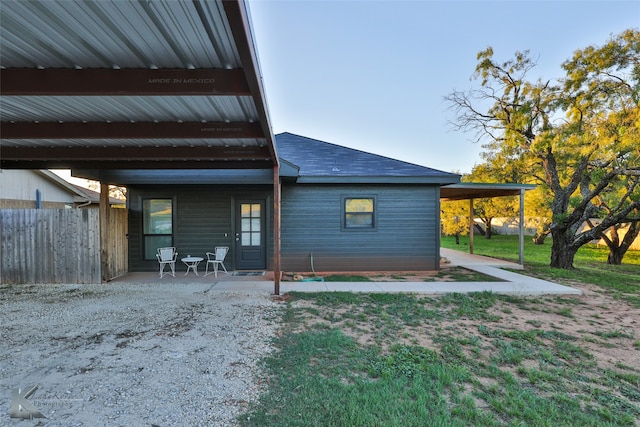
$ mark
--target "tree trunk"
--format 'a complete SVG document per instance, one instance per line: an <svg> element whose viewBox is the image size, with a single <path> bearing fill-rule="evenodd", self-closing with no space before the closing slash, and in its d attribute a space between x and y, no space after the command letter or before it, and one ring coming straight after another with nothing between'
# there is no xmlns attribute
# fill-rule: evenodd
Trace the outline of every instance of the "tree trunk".
<svg viewBox="0 0 640 427"><path fill-rule="evenodd" d="M492 219L494 218L488 218L488 219L483 221L485 226L485 235L484 235L486 239L491 239L492 235Z"/></svg>
<svg viewBox="0 0 640 427"><path fill-rule="evenodd" d="M485 234L485 238L487 239L491 239L492 235L492 228L490 226L486 229Z"/></svg>
<svg viewBox="0 0 640 427"><path fill-rule="evenodd" d="M623 257L626 252L626 248L623 248L619 247L617 248L610 248L610 249L607 260L607 264L616 265L621 265Z"/></svg>
<svg viewBox="0 0 640 427"><path fill-rule="evenodd" d="M532 239L533 243L536 245L543 245L545 240L547 236L547 234L536 234Z"/></svg>
<svg viewBox="0 0 640 427"><path fill-rule="evenodd" d="M459 233L455 233L455 239L456 245L459 245L460 243L460 235Z"/></svg>
<svg viewBox="0 0 640 427"><path fill-rule="evenodd" d="M638 227L639 220L634 220L629 223L629 228L626 232L621 242L620 243L618 232L622 225L623 224L618 224L612 228L611 234L610 238L603 237L609 248L609 252L607 260L607 263L613 265L620 265L627 251L640 233L640 227Z"/></svg>
<svg viewBox="0 0 640 427"><path fill-rule="evenodd" d="M603 235L602 237L605 241L609 249L609 252L607 260L608 264L616 265L620 265L623 257L626 250L621 246L619 236L619 231L621 224L615 224L611 229L610 237Z"/></svg>
<svg viewBox="0 0 640 427"><path fill-rule="evenodd" d="M551 249L551 259L550 266L555 268L570 269L574 268L573 264L574 258L578 248L574 248L570 243L563 232L552 232L552 237L553 241Z"/></svg>

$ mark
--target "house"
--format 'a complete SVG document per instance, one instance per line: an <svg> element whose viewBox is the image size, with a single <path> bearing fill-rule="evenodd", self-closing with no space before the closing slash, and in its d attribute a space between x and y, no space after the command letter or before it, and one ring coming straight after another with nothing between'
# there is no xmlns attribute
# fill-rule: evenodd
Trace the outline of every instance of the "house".
<svg viewBox="0 0 640 427"><path fill-rule="evenodd" d="M366 271L435 270L439 268L440 226L440 186L459 182L461 176L295 135L286 133L276 136L276 143L281 160L293 166L297 171L283 178L282 193L281 255L283 269L289 271Z"/></svg>
<svg viewBox="0 0 640 427"><path fill-rule="evenodd" d="M281 163L281 263L284 271L435 270L439 264L439 213L440 185L460 182L457 175L289 133L274 136ZM273 251L274 205L271 174L262 170L117 170L101 173L101 180L128 187L129 231L129 271L153 271L157 268L156 249L162 246L175 246L181 255L203 255L217 246L230 246L226 265L237 270L272 270Z"/></svg>
<svg viewBox="0 0 640 427"><path fill-rule="evenodd" d="M0 209L18 208L22 209L35 208L73 208L86 207L95 208L99 206L100 195L96 192L70 183L54 173L46 169L26 170L0 170ZM124 201L114 198L110 198L110 205L124 205Z"/></svg>
<svg viewBox="0 0 640 427"><path fill-rule="evenodd" d="M183 254L203 254L217 244L231 247L230 263L234 269L273 269L276 295L282 270L411 269L437 269L439 197L450 200L503 189L455 187L459 176L288 134L273 135L247 4L244 0L210 0L141 2L112 0L65 2L36 1L4 2L0 12L2 20L0 71L2 106L0 110L0 168L7 170L66 168L75 176L99 180L102 190L99 252L102 282L121 273L111 270L112 240L123 237L108 235L107 185L116 184L129 186L128 220L129 271L155 270L155 247L171 243Z"/></svg>

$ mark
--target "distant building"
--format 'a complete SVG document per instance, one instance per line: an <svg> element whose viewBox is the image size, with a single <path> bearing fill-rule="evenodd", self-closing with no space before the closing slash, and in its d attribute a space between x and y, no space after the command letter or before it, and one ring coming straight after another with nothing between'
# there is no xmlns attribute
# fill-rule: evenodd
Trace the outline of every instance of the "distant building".
<svg viewBox="0 0 640 427"><path fill-rule="evenodd" d="M89 207L94 208L99 207L100 193L70 183L48 170L13 170L5 169L0 171L0 209L19 209L46 208L53 209ZM125 205L124 201L110 197L110 205Z"/></svg>

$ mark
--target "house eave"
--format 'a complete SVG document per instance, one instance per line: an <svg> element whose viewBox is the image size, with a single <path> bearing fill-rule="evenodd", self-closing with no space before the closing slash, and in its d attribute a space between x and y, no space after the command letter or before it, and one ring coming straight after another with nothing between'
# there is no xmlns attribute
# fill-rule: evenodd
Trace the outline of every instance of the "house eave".
<svg viewBox="0 0 640 427"><path fill-rule="evenodd" d="M273 173L271 169L184 169L167 170L163 169L153 170L120 169L122 170L73 170L72 175L96 180L113 185L129 186L134 185L264 185L273 185Z"/></svg>
<svg viewBox="0 0 640 427"><path fill-rule="evenodd" d="M396 177L356 176L342 177L304 176L299 176L296 182L300 184L415 184L444 185L455 184L459 182L459 176L444 177L440 176L432 177L423 177L419 176L413 177Z"/></svg>
<svg viewBox="0 0 640 427"><path fill-rule="evenodd" d="M519 195L523 191L529 191L535 189L536 185L529 184L509 183L483 183L462 182L441 187L441 200L448 201L475 199L498 197L515 196Z"/></svg>

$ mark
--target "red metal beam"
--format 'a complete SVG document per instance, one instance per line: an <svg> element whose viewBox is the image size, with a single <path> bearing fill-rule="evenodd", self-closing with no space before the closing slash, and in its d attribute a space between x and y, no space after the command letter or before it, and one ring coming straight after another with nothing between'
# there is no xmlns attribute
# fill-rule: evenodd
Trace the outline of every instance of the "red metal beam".
<svg viewBox="0 0 640 427"><path fill-rule="evenodd" d="M281 269L281 185L280 180L279 165L275 165L273 169L273 182L274 186L273 190L274 194L273 219L274 256L273 268L274 270L274 295L280 295L280 285L282 272Z"/></svg>
<svg viewBox="0 0 640 427"><path fill-rule="evenodd" d="M202 123L198 122L134 122L114 122L110 123L102 122L60 122L1 122L0 127L0 134L2 138L7 140L14 139L177 139L186 138L190 139L257 138L264 138L263 130L260 123L234 122L229 123L221 122Z"/></svg>
<svg viewBox="0 0 640 427"><path fill-rule="evenodd" d="M4 96L17 95L26 96L45 95L70 96L106 96L123 95L127 96L146 95L205 95L250 96L251 92L243 69L108 69L54 69L8 68L0 70L0 94Z"/></svg>
<svg viewBox="0 0 640 427"><path fill-rule="evenodd" d="M98 169L103 170L136 169L140 170L147 169L157 170L158 169L273 169L273 163L271 159L267 160L233 160L225 161L221 160L213 161L198 161L194 160L180 161L140 161L136 160L132 161L122 160L115 161L93 160L88 161L78 160L67 160L63 159L55 160L8 160L3 157L0 161L0 168L5 169L45 169L49 168L56 169Z"/></svg>
<svg viewBox="0 0 640 427"><path fill-rule="evenodd" d="M98 146L36 147L2 147L1 158L3 162L30 161L54 161L87 162L91 161L114 162L143 161L156 162L160 161L175 162L193 161L198 162L253 160L262 161L271 161L270 153L268 147L206 147L198 146L192 147L188 146L188 141L184 141L184 146L176 147L156 146L110 146L106 147Z"/></svg>

